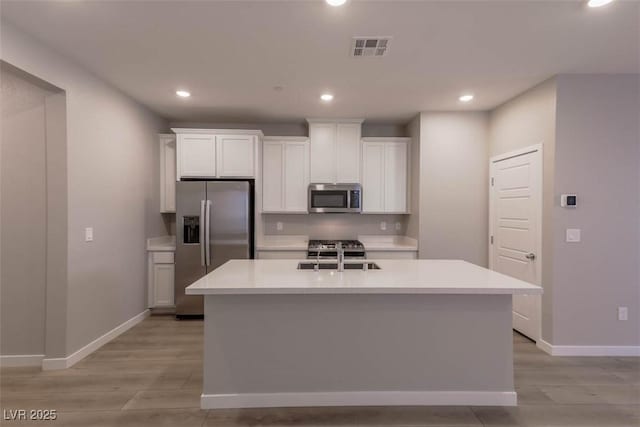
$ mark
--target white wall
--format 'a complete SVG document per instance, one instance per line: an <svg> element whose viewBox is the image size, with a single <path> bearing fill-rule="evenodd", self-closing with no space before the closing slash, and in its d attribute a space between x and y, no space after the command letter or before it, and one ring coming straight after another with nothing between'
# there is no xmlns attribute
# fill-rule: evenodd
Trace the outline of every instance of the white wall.
<svg viewBox="0 0 640 427"><path fill-rule="evenodd" d="M640 277L638 266L640 255L640 75L560 75L557 80L557 131L556 135L554 228L553 279L554 296L553 345L640 345ZM578 193L578 207L574 210L562 209L557 202L561 193ZM565 243L565 228L581 228L583 242L571 244ZM629 321L617 321L617 306L628 306Z"/></svg>
<svg viewBox="0 0 640 427"><path fill-rule="evenodd" d="M542 339L553 345L584 346L640 346L640 129L640 81L638 75L560 75L529 90L492 111L490 147L491 156L535 144L543 144L543 270ZM579 207L572 211L558 206L561 193L578 193ZM565 242L565 228L581 228L583 242L571 244ZM617 321L617 306L629 307L629 321Z"/></svg>
<svg viewBox="0 0 640 427"><path fill-rule="evenodd" d="M487 239L488 227L488 114L479 112L422 113L420 124L420 143L419 154L420 158L419 209L419 258L442 259L462 259L485 267L488 263Z"/></svg>
<svg viewBox="0 0 640 427"><path fill-rule="evenodd" d="M145 237L167 233L158 210L158 146L156 134L166 129L165 122L106 83L3 21L1 31L3 60L65 90L67 105L68 243L68 290L66 354L72 353L145 309ZM84 243L84 227L94 226L95 242Z"/></svg>
<svg viewBox="0 0 640 427"><path fill-rule="evenodd" d="M553 314L552 303L553 293L552 282L553 260L553 230L554 180L556 114L556 79L552 78L526 91L491 111L490 116L490 139L489 146L490 156L495 156L534 145L543 144L543 183L542 254L538 257L542 264L542 284L544 291L542 298L542 338L551 343L552 337L552 328Z"/></svg>

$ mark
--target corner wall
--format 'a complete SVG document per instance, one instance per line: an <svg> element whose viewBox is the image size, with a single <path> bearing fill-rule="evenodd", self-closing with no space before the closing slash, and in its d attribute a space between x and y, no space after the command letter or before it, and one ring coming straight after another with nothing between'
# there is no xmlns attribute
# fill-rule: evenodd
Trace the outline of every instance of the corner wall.
<svg viewBox="0 0 640 427"><path fill-rule="evenodd" d="M66 91L67 123L68 255L67 312L59 314L66 316L66 339L61 331L50 331L57 337L47 337L56 342L64 341L67 356L142 312L146 309L146 268L145 238L155 235L163 235L167 232L159 211L159 193L157 189L159 161L159 147L156 134L167 129L166 123L148 110L84 69L4 21L1 27L2 59L11 64ZM84 243L84 227L94 227L95 241ZM48 304L46 310L61 310L54 305Z"/></svg>
<svg viewBox="0 0 640 427"><path fill-rule="evenodd" d="M552 78L532 88L510 100L490 112L489 156L491 157L538 144L543 144L543 188L542 201L543 205L542 232L542 270L541 282L544 292L542 299L542 324L541 333L544 340L550 342L553 338L553 312L552 305L553 291L552 284L553 258L553 222L555 158L556 130L556 79Z"/></svg>
<svg viewBox="0 0 640 427"><path fill-rule="evenodd" d="M50 89L22 75L19 71L0 63L1 83L0 98L2 110L1 125L1 191L2 195L1 212L1 225L2 231L1 248L0 345L2 356L35 355L45 355L46 236L47 230L46 127L46 98L54 93Z"/></svg>
<svg viewBox="0 0 640 427"><path fill-rule="evenodd" d="M448 112L446 113L422 113L420 120L420 145L419 150L420 166L419 189L419 257L433 259L461 259L484 267L488 266L488 147L489 115L483 112ZM416 225L411 223L411 231Z"/></svg>
<svg viewBox="0 0 640 427"><path fill-rule="evenodd" d="M420 173L421 175L420 158L421 128L421 116L419 113L407 126L407 134L411 137L410 156L410 175L409 179L410 183L409 187L410 191L410 214L407 220L407 228L406 235L418 241L420 236Z"/></svg>
<svg viewBox="0 0 640 427"><path fill-rule="evenodd" d="M542 301L542 339L552 347L547 349L555 354L575 355L640 354L640 183L640 75L561 75L544 82L491 111L491 127L490 150L491 156L536 144L543 143L543 225L542 284L545 292ZM575 210L558 206L561 193L578 193L578 206ZM579 243L565 243L566 228L581 228L583 240ZM617 309L621 306L629 308L629 321L617 321Z"/></svg>

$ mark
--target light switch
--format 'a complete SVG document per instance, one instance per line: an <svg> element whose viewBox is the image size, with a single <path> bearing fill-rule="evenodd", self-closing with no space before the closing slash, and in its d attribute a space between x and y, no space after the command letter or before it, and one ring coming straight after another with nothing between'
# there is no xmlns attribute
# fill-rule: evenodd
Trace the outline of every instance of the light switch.
<svg viewBox="0 0 640 427"><path fill-rule="evenodd" d="M573 243L580 242L581 240L581 230L579 229L566 229L566 242Z"/></svg>
<svg viewBox="0 0 640 427"><path fill-rule="evenodd" d="M401 229L401 224L400 222L396 222L395 225L395 227L396 231L400 231Z"/></svg>
<svg viewBox="0 0 640 427"><path fill-rule="evenodd" d="M384 231L387 229L387 225L385 221L381 221L380 224L380 228L383 232Z"/></svg>
<svg viewBox="0 0 640 427"><path fill-rule="evenodd" d="M88 227L86 228L85 229L85 242L89 242L93 241L93 229L92 227Z"/></svg>
<svg viewBox="0 0 640 427"><path fill-rule="evenodd" d="M283 231L283 223L281 222L277 222L276 225L277 231Z"/></svg>

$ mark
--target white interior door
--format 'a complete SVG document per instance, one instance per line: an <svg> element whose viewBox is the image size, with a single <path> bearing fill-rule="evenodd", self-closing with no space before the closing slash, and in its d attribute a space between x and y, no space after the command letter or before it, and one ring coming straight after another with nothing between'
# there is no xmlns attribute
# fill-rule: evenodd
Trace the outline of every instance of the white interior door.
<svg viewBox="0 0 640 427"><path fill-rule="evenodd" d="M491 165L490 226L491 230L490 253L490 267L496 271L540 286L541 264L541 193L542 171L540 146L518 152L492 158ZM540 297L536 295L514 295L513 300L513 328L534 340L538 341L540 332Z"/></svg>

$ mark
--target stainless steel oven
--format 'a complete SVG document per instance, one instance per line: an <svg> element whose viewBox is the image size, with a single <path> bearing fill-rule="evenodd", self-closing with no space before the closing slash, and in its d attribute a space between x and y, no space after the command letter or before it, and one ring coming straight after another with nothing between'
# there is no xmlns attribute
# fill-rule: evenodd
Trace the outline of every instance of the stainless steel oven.
<svg viewBox="0 0 640 427"><path fill-rule="evenodd" d="M362 208L362 190L360 184L310 184L308 190L308 209L309 213L360 213Z"/></svg>

